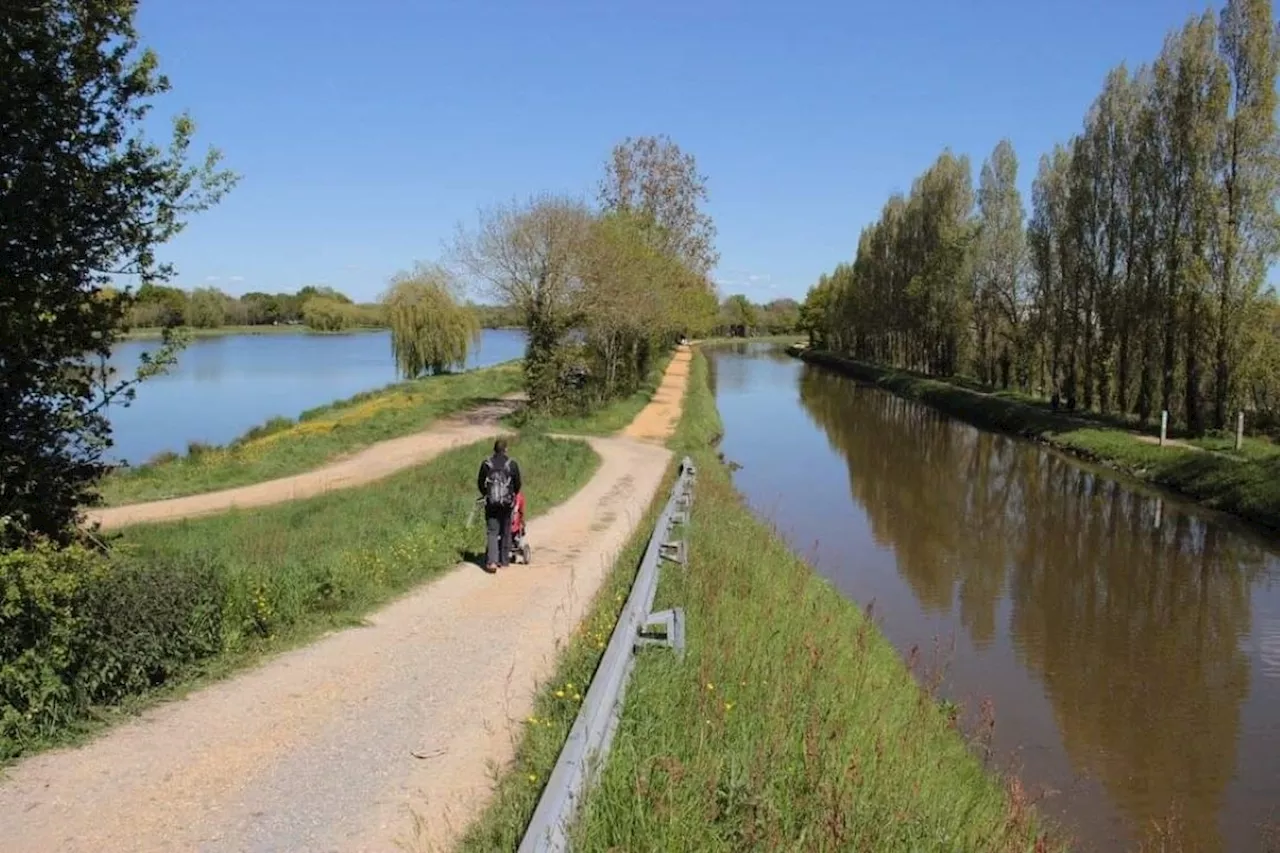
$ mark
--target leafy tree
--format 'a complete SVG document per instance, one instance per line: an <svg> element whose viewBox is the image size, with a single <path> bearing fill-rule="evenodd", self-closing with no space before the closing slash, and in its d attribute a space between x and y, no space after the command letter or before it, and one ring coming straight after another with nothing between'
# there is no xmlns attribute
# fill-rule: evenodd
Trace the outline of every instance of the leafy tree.
<svg viewBox="0 0 1280 853"><path fill-rule="evenodd" d="M599 200L604 211L635 215L652 244L658 251L676 256L692 273L706 277L715 266L720 256L714 247L716 232L713 220L701 208L708 196L704 177L698 171L695 158L682 150L667 136L644 136L636 139L628 138L614 147L606 166L606 173L600 185Z"/></svg>
<svg viewBox="0 0 1280 853"><path fill-rule="evenodd" d="M192 167L187 158L195 125L187 116L176 119L167 149L148 142L138 129L153 97L169 88L151 51L140 51L134 24L136 4L127 0L47 0L37 3L6 3L0 11L0 186L0 519L0 546L9 546L41 534L66 540L80 506L95 499L93 485L104 470L103 453L110 445L110 428L102 410L110 401L127 400L135 382L172 360L172 347L145 361L137 378L115 381L105 365L127 307L127 300L98 298L115 275L136 276L146 283L163 281L172 271L156 261L156 248L181 230L187 216L216 202L233 184L233 176L219 169L216 151Z"/></svg>
<svg viewBox="0 0 1280 853"><path fill-rule="evenodd" d="M443 268L418 264L412 272L397 274L383 300L391 332L391 347L398 369L405 378L416 378L424 373L439 374L465 365L469 349L478 343L480 328L476 314L457 302L455 288L447 272Z"/></svg>
<svg viewBox="0 0 1280 853"><path fill-rule="evenodd" d="M528 336L524 370L530 406L536 409L552 408L560 394L560 346L565 335L577 320L582 282L580 273L582 253L591 228L592 214L585 205L575 199L551 195L540 195L523 204L513 203L484 211L475 234L459 233L452 252L459 265L485 288L490 296L520 312Z"/></svg>
<svg viewBox="0 0 1280 853"><path fill-rule="evenodd" d="M193 327L209 329L218 328L226 324L230 297L215 288L200 288L193 291L188 299L187 324Z"/></svg>
<svg viewBox="0 0 1280 853"><path fill-rule="evenodd" d="M350 329L358 325L355 307L349 302L343 302L327 296L312 296L302 305L302 318L307 327L316 331L335 332Z"/></svg>

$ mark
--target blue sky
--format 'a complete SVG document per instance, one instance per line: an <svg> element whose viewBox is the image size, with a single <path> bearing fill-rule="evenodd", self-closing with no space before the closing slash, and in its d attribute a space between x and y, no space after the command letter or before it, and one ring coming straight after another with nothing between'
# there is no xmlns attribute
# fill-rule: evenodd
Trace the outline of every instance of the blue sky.
<svg viewBox="0 0 1280 853"><path fill-rule="evenodd" d="M158 118L189 108L199 125L199 144L216 144L244 180L218 208L198 216L164 253L178 265L181 286L217 285L230 292L291 290L324 282L362 300L375 298L395 271L438 257L457 224L472 225L478 208L544 190L592 195L611 145L627 136L666 133L695 156L708 181L722 259L716 275L723 293L744 292L755 300L802 295L821 272L853 254L859 229L875 219L889 193L905 189L945 146L972 157L975 173L1001 136L1010 138L1019 154L1024 194L1040 154L1076 132L1109 67L1154 59L1165 33L1207 6L1187 0L918 0L914 2L540 2L443 2L439 0L219 0L142 0L138 27L175 87L157 106Z"/></svg>

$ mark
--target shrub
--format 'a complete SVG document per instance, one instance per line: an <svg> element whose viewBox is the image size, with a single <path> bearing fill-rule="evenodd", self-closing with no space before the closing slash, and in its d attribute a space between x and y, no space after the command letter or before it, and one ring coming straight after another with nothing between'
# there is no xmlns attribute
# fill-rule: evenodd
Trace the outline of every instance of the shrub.
<svg viewBox="0 0 1280 853"><path fill-rule="evenodd" d="M221 651L224 589L214 568L198 560L147 565L109 559L75 544L61 549L41 542L32 548L0 553L0 760L18 755L33 741L53 735L84 715L91 705L110 703L164 684L193 662Z"/></svg>

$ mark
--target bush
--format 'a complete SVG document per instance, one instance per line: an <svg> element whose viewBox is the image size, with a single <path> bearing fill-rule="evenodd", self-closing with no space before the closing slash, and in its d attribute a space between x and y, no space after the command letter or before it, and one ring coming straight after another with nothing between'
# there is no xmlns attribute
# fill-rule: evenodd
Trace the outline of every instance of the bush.
<svg viewBox="0 0 1280 853"><path fill-rule="evenodd" d="M215 571L203 563L145 565L109 560L76 544L62 549L43 542L30 549L0 553L0 759L15 757L34 741L51 736L83 716L92 705L108 703L160 686L193 662L222 650L223 587Z"/></svg>

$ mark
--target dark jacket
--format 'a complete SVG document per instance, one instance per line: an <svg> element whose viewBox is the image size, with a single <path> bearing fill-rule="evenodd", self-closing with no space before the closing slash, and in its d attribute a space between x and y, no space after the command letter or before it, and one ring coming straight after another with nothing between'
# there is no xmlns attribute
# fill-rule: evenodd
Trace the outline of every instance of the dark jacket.
<svg viewBox="0 0 1280 853"><path fill-rule="evenodd" d="M477 483L478 490L482 496L487 494L486 481L491 470L501 467L504 462L508 462L511 478L512 496L522 491L522 481L520 469L517 462L504 454L500 455L496 454L486 459L481 463L478 474Z"/></svg>

